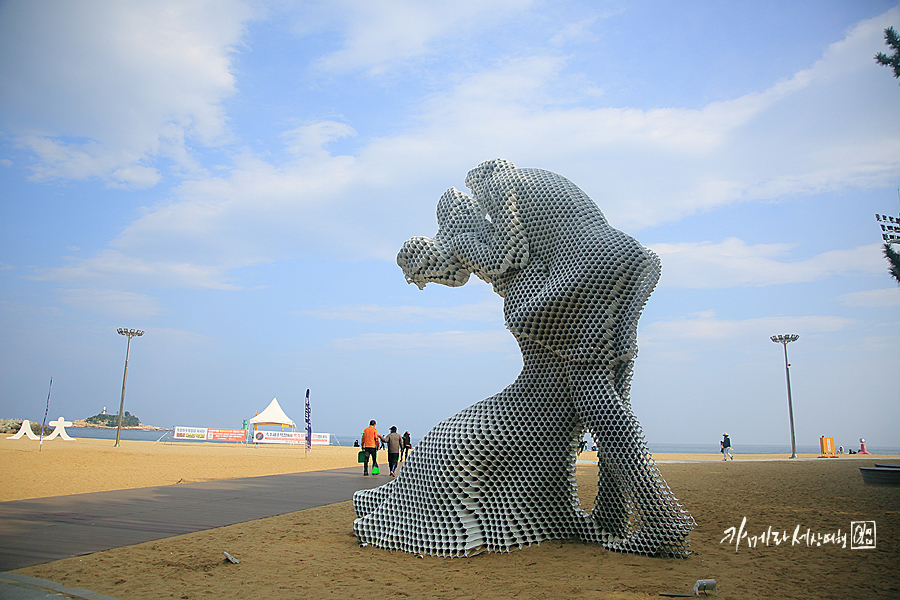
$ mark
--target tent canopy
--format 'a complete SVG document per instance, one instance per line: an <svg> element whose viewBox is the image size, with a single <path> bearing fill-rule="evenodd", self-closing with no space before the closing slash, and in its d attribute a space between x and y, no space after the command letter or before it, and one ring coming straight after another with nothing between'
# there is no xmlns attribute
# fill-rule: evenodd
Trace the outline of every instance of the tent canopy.
<svg viewBox="0 0 900 600"><path fill-rule="evenodd" d="M276 398L274 398L265 410L248 421L255 426L262 425L277 425L282 426L295 427L295 423L286 415L280 406Z"/></svg>

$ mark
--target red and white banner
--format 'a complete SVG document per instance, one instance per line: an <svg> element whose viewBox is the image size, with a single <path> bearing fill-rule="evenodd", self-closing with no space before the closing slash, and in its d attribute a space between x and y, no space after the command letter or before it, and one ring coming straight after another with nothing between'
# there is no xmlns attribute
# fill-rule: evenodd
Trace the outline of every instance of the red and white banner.
<svg viewBox="0 0 900 600"><path fill-rule="evenodd" d="M186 427L180 427L176 426L174 432L174 439L181 439L205 440L207 430L206 428Z"/></svg>
<svg viewBox="0 0 900 600"><path fill-rule="evenodd" d="M242 429L207 429L206 439L212 441L225 441L244 442L247 438L247 431Z"/></svg>
<svg viewBox="0 0 900 600"><path fill-rule="evenodd" d="M311 433L311 445L330 445L330 434L326 433ZM304 436L304 442L305 440L305 434Z"/></svg>
<svg viewBox="0 0 900 600"><path fill-rule="evenodd" d="M247 432L242 429L224 429L189 427L183 427L175 426L174 431L174 438L180 440L245 442L247 438ZM253 435L253 443L273 443L306 444L306 433L291 431L268 431L258 430ZM330 445L330 433L311 433L311 445Z"/></svg>
<svg viewBox="0 0 900 600"><path fill-rule="evenodd" d="M174 432L174 438L184 440L209 441L223 441L244 442L247 438L247 432L242 429L218 429L212 428L180 427L176 426Z"/></svg>
<svg viewBox="0 0 900 600"><path fill-rule="evenodd" d="M306 432L300 432L266 431L260 430L254 433L253 438L253 442L258 443L276 443L299 444L305 444L306 440ZM329 445L330 439L330 434L326 433L313 433L311 439L311 445Z"/></svg>

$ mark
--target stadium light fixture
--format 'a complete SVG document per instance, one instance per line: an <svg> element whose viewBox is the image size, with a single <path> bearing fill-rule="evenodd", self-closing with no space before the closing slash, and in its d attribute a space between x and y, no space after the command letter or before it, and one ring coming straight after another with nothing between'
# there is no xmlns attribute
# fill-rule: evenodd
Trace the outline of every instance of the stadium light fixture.
<svg viewBox="0 0 900 600"><path fill-rule="evenodd" d="M783 335L771 336L771 341L783 344L784 350L785 364L787 387L791 436L791 442L792 452L790 458L793 459L797 458L796 451L795 433L791 391L790 375L789 370L790 364L788 360L787 348L787 344L798 340L800 335L794 334L785 334Z"/></svg>
<svg viewBox="0 0 900 600"><path fill-rule="evenodd" d="M876 213L875 217L880 226L884 243L889 244L896 244L900 245L900 213L897 217ZM898 188L898 199L900 199L900 188Z"/></svg>
<svg viewBox="0 0 900 600"><path fill-rule="evenodd" d="M120 443L120 435L122 426L125 390L127 378L127 373L130 348L130 344L132 337L139 337L143 335L145 331L133 329L120 328L116 329L119 334L124 335L128 338L124 371L120 405L117 423L117 430L115 443L115 447L119 447Z"/></svg>

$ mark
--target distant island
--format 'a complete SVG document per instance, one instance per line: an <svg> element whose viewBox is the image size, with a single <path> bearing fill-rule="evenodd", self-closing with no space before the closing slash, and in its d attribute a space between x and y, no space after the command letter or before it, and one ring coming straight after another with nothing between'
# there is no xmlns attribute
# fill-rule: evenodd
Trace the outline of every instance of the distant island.
<svg viewBox="0 0 900 600"><path fill-rule="evenodd" d="M118 414L113 414L101 413L82 420L75 420L72 427L79 428L118 428ZM122 420L122 427L129 429L149 430L154 431L164 431L168 429L159 427L141 424L140 419L129 412L125 410Z"/></svg>

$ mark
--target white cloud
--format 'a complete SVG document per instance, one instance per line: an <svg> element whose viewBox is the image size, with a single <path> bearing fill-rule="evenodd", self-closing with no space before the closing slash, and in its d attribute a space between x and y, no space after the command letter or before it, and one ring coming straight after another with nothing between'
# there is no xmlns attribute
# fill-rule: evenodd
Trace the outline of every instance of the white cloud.
<svg viewBox="0 0 900 600"><path fill-rule="evenodd" d="M331 142L342 138L356 135L355 130L347 124L339 122L326 120L299 127L283 133L282 137L288 140L287 151L294 155L314 154L327 155L324 146Z"/></svg>
<svg viewBox="0 0 900 600"><path fill-rule="evenodd" d="M175 328L161 327L153 327L149 329L145 328L145 335L142 341L145 343L153 344L164 351L192 349L207 349L221 344L221 340L211 336L200 333Z"/></svg>
<svg viewBox="0 0 900 600"><path fill-rule="evenodd" d="M547 168L567 176L592 195L616 227L630 229L656 224L726 204L848 188L880 186L894 181L900 170L900 124L895 117L896 84L873 62L871 49L881 46L881 28L900 17L900 8L856 26L844 41L831 46L814 66L762 91L697 109L604 107L577 106L596 92L593 88L572 88L565 60L558 56L502 57L481 71L469 74L461 83L440 92L422 112L420 128L374 141L359 156L362 169L376 160L390 172L390 164L441 164L448 171L457 164L462 172L488 157L503 156L519 165Z"/></svg>
<svg viewBox="0 0 900 600"><path fill-rule="evenodd" d="M241 153L226 171L214 177L199 171L174 189L169 201L152 206L111 243L119 261L132 260L168 286L233 287L227 276L235 268L313 252L334 257L393 259L404 238L434 233L433 210L441 190L461 183L467 170L483 160L501 155L521 165L548 168L571 178L597 201L615 227L635 229L737 201L766 199L845 187L880 185L900 172L900 123L895 118L896 84L873 62L870 49L882 46L880 28L900 17L900 8L854 27L845 41L832 45L814 66L763 91L698 109L576 106L583 98L592 98L596 90L571 86L565 59L555 55L503 57L462 79L448 72L447 84L396 134L360 140L358 154L333 156L324 147L357 131L353 124L332 120L315 121L283 133L290 159L277 163L266 154ZM115 110L181 116L156 121L133 134L142 140L175 139L170 148L189 151L191 133L210 141L228 128L218 103L235 89L227 61L248 10L221 24L192 16L199 30L184 30L178 48L189 57L186 67L158 60L152 73L174 69L179 78L200 70L194 103L175 101L155 90L147 99L117 98L109 130L127 129ZM706 287L803 281L873 268L865 248L833 252L803 261L790 261L786 246L751 246L735 241L736 256L725 256L727 242L665 247L663 284ZM438 8L411 8L411 16L380 34L366 2L341 13L349 24L344 50L327 58L335 69L373 68L416 53L461 22L478 18L459 4L448 17ZM101 171L111 184L152 185L160 166L151 160L160 147L139 143L131 155L124 141L92 134L96 142L73 142L34 134L36 140L47 140L47 176L68 169L81 178ZM59 270L58 277L95 276L103 255ZM419 40L395 48L390 42L423 19L429 24ZM91 111L87 123L99 121L103 107ZM368 58L363 51L369 36L375 36ZM66 122L86 122L65 110ZM199 16L218 11L200 4ZM700 265L712 268L716 277L699 272ZM197 277L185 275L186 266L199 271ZM90 105L79 95L74 106Z"/></svg>
<svg viewBox="0 0 900 600"><path fill-rule="evenodd" d="M253 12L239 0L225 0L220 2L173 0L150 3L134 1L115 2L96 0L74 3L57 3L52 6L33 2L7 2L0 9L0 102L4 107L2 122L5 128L38 158L34 171L37 179L82 179L97 176L112 185L149 188L160 178L156 167L145 162L162 156L179 162L182 168L196 169L185 147L186 138L208 145L227 134L227 120L220 102L235 92L235 79L231 72L231 56L243 34L243 24Z"/></svg>
<svg viewBox="0 0 900 600"><path fill-rule="evenodd" d="M134 189L144 189L156 185L160 179L160 174L156 168L139 165L141 157L133 153L114 153L109 146L104 146L95 142L88 142L77 144L70 144L46 137L35 135L24 135L18 138L19 143L33 151L39 158L39 162L32 167L35 180L60 178L79 180L99 176L105 178L109 187L128 187Z"/></svg>
<svg viewBox="0 0 900 600"><path fill-rule="evenodd" d="M80 310L102 315L140 319L157 316L163 312L157 299L145 295L117 290L99 289L61 289L57 290L63 302Z"/></svg>
<svg viewBox="0 0 900 600"><path fill-rule="evenodd" d="M363 69L374 75L380 74L397 65L444 49L437 44L460 44L462 38L481 32L531 4L530 0L499 0L489 3L472 0L459 0L455 2L418 2L414 0L397 0L387 3L375 3L362 0L345 0L333 3L337 8L334 15L342 21L341 32L344 37L342 47L322 57L316 62L316 66L325 71L342 71Z"/></svg>
<svg viewBox="0 0 900 600"><path fill-rule="evenodd" d="M401 321L408 322L425 320L430 321L439 320L493 322L503 321L503 311L502 300L498 297L493 301L486 301L480 303L449 307L393 306L366 305L344 306L325 309L301 311L297 313L323 319L372 323L379 322Z"/></svg>
<svg viewBox="0 0 900 600"><path fill-rule="evenodd" d="M766 339L778 333L796 333L802 335L812 335L837 331L853 325L856 321L847 318L831 316L769 317L740 320L724 320L716 318L713 312L709 311L686 318L653 322L641 327L639 337L639 344L671 346L680 342L695 341L729 341Z"/></svg>
<svg viewBox="0 0 900 600"><path fill-rule="evenodd" d="M892 288L867 290L845 294L837 298L847 306L874 308L900 306L900 289L894 287Z"/></svg>
<svg viewBox="0 0 900 600"><path fill-rule="evenodd" d="M30 279L41 281L57 281L96 286L146 285L164 288L233 290L241 288L230 283L221 268L175 261L151 261L133 257L114 250L105 250L92 257L75 262L68 266L38 270Z"/></svg>
<svg viewBox="0 0 900 600"><path fill-rule="evenodd" d="M432 350L445 351L457 354L476 354L488 352L510 353L515 352L517 347L513 336L505 329L479 332L463 331L448 331L433 333L369 333L349 338L340 338L332 340L329 345L340 350L351 351L411 351Z"/></svg>
<svg viewBox="0 0 900 600"><path fill-rule="evenodd" d="M663 269L660 285L665 286L689 288L724 288L738 286L761 286L778 284L815 281L834 276L859 273L877 275L884 273L884 265L880 253L881 246L876 244L845 250L828 251L803 260L791 259L790 250L794 247L789 244L765 244L749 245L737 238L729 238L721 242L696 242L672 244L649 244L662 259Z"/></svg>
<svg viewBox="0 0 900 600"><path fill-rule="evenodd" d="M593 31L594 25L598 18L597 14L574 22L568 23L564 26L548 40L551 46L561 46L575 42L592 42L598 39L597 34ZM607 13L606 17L612 16L613 13Z"/></svg>

